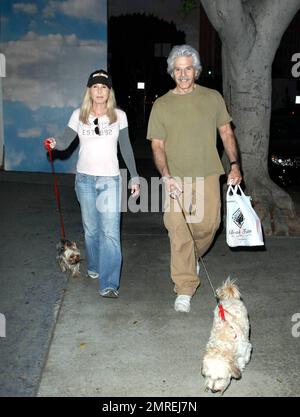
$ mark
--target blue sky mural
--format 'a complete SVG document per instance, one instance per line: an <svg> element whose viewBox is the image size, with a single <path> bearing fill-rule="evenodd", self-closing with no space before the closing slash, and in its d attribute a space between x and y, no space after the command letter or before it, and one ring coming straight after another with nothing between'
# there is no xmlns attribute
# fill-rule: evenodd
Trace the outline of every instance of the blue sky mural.
<svg viewBox="0 0 300 417"><path fill-rule="evenodd" d="M73 110L80 106L88 76L94 69L107 68L107 0L67 0L63 1L47 0L24 1L20 2L4 0L0 6L0 52L6 56L6 77L2 78L5 157L5 170L50 172L51 168L42 145L43 139L52 136L56 136L62 133ZM75 172L77 152L76 150L68 159L56 159L55 166L57 172Z"/></svg>

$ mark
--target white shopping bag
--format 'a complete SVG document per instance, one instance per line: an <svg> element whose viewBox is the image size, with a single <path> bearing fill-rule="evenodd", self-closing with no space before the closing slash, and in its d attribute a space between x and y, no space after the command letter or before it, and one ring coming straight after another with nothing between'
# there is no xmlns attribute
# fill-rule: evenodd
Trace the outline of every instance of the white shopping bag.
<svg viewBox="0 0 300 417"><path fill-rule="evenodd" d="M253 208L250 201L251 197L245 195L240 186L230 186L228 188L226 198L227 211L226 218L226 242L230 247L243 246L259 246L264 245L261 223L259 218Z"/></svg>

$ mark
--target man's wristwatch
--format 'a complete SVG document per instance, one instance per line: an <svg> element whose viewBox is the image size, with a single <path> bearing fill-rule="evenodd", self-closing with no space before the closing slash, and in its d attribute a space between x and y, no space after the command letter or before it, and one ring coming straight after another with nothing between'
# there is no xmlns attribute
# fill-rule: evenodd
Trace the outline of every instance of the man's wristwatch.
<svg viewBox="0 0 300 417"><path fill-rule="evenodd" d="M238 165L240 168L240 162L237 160L233 161L231 161L230 164L230 166L234 165Z"/></svg>

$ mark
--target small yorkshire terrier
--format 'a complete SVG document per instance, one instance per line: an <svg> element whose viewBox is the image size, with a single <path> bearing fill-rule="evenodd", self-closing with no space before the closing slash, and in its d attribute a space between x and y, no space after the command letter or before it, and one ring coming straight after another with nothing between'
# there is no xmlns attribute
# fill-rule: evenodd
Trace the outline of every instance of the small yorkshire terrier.
<svg viewBox="0 0 300 417"><path fill-rule="evenodd" d="M80 264L80 252L75 242L72 242L66 239L61 239L57 245L57 256L56 258L60 267L62 272L70 271L71 277L76 277L80 276L80 270L79 272Z"/></svg>
<svg viewBox="0 0 300 417"><path fill-rule="evenodd" d="M217 289L217 295L223 306L225 317L225 321L220 317L218 305L214 312L214 319L213 326L209 340L206 347L206 351L203 359L202 374L205 378L205 390L210 390L215 393L219 391L222 395L229 385L232 378L239 379L243 370L250 359L252 349L252 345L249 341L249 322L247 310L240 298L240 293L238 287L228 277L221 287Z"/></svg>

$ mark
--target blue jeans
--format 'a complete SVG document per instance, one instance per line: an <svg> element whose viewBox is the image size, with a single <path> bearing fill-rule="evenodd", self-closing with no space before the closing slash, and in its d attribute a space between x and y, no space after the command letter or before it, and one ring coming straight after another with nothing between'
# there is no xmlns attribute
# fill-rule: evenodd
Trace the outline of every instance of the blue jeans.
<svg viewBox="0 0 300 417"><path fill-rule="evenodd" d="M120 190L120 176L94 176L80 173L76 173L75 189L77 197L81 207L81 211L85 240L87 263L88 271L99 273L99 281L100 291L109 288L115 289L119 288L121 264L122 260L120 240L120 209L121 205Z"/></svg>

